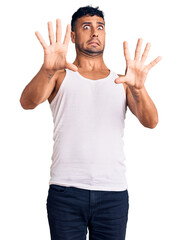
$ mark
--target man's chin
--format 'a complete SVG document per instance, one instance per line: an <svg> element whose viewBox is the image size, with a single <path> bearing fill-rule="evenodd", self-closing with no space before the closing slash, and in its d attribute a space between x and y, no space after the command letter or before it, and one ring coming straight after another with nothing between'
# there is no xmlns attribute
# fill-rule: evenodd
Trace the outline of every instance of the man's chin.
<svg viewBox="0 0 181 240"><path fill-rule="evenodd" d="M99 46L93 47L93 46L85 48L84 50L84 48L80 48L80 47L78 44L77 47L80 53L85 54L83 55L96 56L103 54L104 49L99 49Z"/></svg>
<svg viewBox="0 0 181 240"><path fill-rule="evenodd" d="M97 48L99 47L93 47L85 49L84 50L84 51L91 54L91 53L97 55L98 54L102 54L104 50L100 49Z"/></svg>
<svg viewBox="0 0 181 240"><path fill-rule="evenodd" d="M88 50L85 52L89 55L94 56L98 56L103 54L103 51L96 51Z"/></svg>

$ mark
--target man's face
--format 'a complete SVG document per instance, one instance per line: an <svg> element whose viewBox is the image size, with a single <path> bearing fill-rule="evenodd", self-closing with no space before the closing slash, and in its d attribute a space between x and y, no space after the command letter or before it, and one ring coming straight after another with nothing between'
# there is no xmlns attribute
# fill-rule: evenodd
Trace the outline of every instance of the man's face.
<svg viewBox="0 0 181 240"><path fill-rule="evenodd" d="M75 26L75 32L71 32L71 34L72 42L76 44L76 49L85 54L91 56L97 56L103 53L105 45L105 24L103 18L100 17L95 15L93 16L89 16L87 15L77 19Z"/></svg>

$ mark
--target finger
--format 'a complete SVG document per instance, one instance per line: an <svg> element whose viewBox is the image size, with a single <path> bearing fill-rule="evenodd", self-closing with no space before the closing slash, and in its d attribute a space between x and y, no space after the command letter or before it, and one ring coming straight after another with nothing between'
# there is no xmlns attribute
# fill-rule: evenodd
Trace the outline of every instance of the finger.
<svg viewBox="0 0 181 240"><path fill-rule="evenodd" d="M47 48L48 46L41 35L37 30L35 33L35 34L38 39L45 50L46 46Z"/></svg>
<svg viewBox="0 0 181 240"><path fill-rule="evenodd" d="M134 60L139 60L140 56L141 48L143 40L142 38L139 38L137 44L135 52L135 55Z"/></svg>
<svg viewBox="0 0 181 240"><path fill-rule="evenodd" d="M75 65L71 63L68 63L67 61L66 68L67 68L73 71L77 71L78 69L79 68Z"/></svg>
<svg viewBox="0 0 181 240"><path fill-rule="evenodd" d="M151 43L147 43L147 44L142 55L141 62L144 63L145 62L148 55L149 49L150 51Z"/></svg>
<svg viewBox="0 0 181 240"><path fill-rule="evenodd" d="M55 40L53 30L52 22L48 22L48 28L49 34L50 44L56 43L55 42Z"/></svg>
<svg viewBox="0 0 181 240"><path fill-rule="evenodd" d="M58 19L56 21L56 42L61 42L61 32L62 34L61 29L61 21L62 20Z"/></svg>
<svg viewBox="0 0 181 240"><path fill-rule="evenodd" d="M66 34L65 35L63 44L68 45L68 44L70 40L70 38L71 26L72 25L68 24L66 30Z"/></svg>
<svg viewBox="0 0 181 240"><path fill-rule="evenodd" d="M129 42L125 41L123 42L124 54L126 61L126 62L130 60L131 60L131 59L128 47L128 43Z"/></svg>
<svg viewBox="0 0 181 240"><path fill-rule="evenodd" d="M125 83L127 81L125 77L123 76L124 77L120 77L116 78L114 82L118 84L119 83Z"/></svg>
<svg viewBox="0 0 181 240"><path fill-rule="evenodd" d="M150 63L147 65L147 69L149 70L154 66L161 60L161 56L158 57Z"/></svg>

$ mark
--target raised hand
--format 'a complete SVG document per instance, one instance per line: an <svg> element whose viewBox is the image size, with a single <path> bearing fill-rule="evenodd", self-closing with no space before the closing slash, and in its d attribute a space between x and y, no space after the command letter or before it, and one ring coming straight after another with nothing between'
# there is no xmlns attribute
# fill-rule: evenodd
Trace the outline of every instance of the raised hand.
<svg viewBox="0 0 181 240"><path fill-rule="evenodd" d="M126 41L123 43L125 60L126 60L126 71L125 76L122 76L116 79L115 82L116 83L125 83L131 88L137 90L142 89L144 86L145 81L148 73L150 69L158 63L161 59L160 55L159 57L158 57L147 65L144 64L148 55L148 53L150 49L151 44L149 43L147 43L144 51L140 61L140 57L142 42L143 40L140 38L137 43L134 60L131 59L128 47L128 43Z"/></svg>
<svg viewBox="0 0 181 240"><path fill-rule="evenodd" d="M63 43L61 43L61 37L62 33L61 28L61 21L60 19L56 19L56 41L54 36L52 22L48 22L48 27L49 35L50 45L48 46L38 31L34 32L43 47L44 51L44 60L43 67L47 70L54 71L63 69L67 68L74 71L76 71L79 69L74 64L70 63L67 62L66 57L68 49L68 45L70 40L70 36L71 28L70 24L67 25L66 32Z"/></svg>

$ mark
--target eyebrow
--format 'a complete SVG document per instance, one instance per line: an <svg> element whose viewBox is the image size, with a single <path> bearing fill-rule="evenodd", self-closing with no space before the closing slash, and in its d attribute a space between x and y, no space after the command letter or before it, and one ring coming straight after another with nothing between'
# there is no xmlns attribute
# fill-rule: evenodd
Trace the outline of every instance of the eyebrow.
<svg viewBox="0 0 181 240"><path fill-rule="evenodd" d="M88 24L91 24L93 22L85 22L80 25ZM105 24L101 22L97 22L98 24L105 25Z"/></svg>

